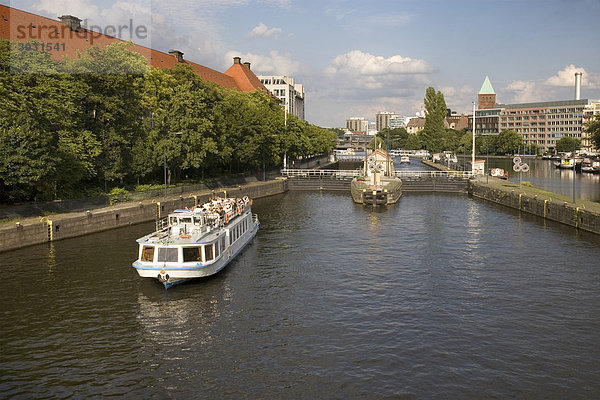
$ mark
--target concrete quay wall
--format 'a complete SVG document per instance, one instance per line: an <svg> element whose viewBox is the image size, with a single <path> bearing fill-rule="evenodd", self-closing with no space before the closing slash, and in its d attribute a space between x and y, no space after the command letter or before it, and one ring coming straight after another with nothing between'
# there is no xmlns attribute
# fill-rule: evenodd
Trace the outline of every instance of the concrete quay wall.
<svg viewBox="0 0 600 400"><path fill-rule="evenodd" d="M191 208L196 204L205 202L214 195L233 197L241 197L246 195L252 198L259 198L284 193L287 189L287 179L278 179L273 181L254 183L233 188L227 188L211 191L205 191L166 198L159 198L138 202L123 203L108 207L82 212L54 215L42 218L30 219L16 223L6 223L0 226L0 252L42 243L64 239L149 221L165 216L173 210L186 207Z"/></svg>
<svg viewBox="0 0 600 400"><path fill-rule="evenodd" d="M499 204L544 218L549 220L561 223L583 230L598 234L600 234L600 211L594 207L594 209L586 208L584 204L574 204L544 195L544 193L535 194L522 190L499 187L495 185L489 185L471 179L469 189L469 194L476 198L487 200Z"/></svg>

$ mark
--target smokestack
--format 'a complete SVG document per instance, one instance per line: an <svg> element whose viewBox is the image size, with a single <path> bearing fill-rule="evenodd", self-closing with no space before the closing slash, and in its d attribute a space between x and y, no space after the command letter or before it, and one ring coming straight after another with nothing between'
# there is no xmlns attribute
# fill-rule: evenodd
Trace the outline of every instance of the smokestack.
<svg viewBox="0 0 600 400"><path fill-rule="evenodd" d="M575 100L580 100L581 98L581 79L582 73L580 72L576 72L575 75Z"/></svg>

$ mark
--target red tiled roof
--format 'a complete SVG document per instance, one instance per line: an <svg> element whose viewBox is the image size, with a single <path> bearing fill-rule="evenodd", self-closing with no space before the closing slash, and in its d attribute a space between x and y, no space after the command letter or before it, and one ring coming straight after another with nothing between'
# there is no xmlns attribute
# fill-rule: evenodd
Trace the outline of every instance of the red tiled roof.
<svg viewBox="0 0 600 400"><path fill-rule="evenodd" d="M120 39L82 28L77 32L73 31L62 22L6 6L0 4L0 37L12 41L27 41L34 39L43 43L60 44L59 49L51 52L52 57L57 60L61 60L65 56L73 58L90 46L95 45L102 48L110 44L124 42ZM206 81L212 82L226 88L242 91L267 90L260 81L250 70L247 66L240 64L233 65L225 74L207 67L183 59L182 64L188 65ZM170 54L135 44L129 47L129 51L134 51L144 56L151 66L159 68L172 68L180 64L174 56Z"/></svg>
<svg viewBox="0 0 600 400"><path fill-rule="evenodd" d="M248 92L259 89L259 90L263 90L268 93L268 91L252 71L251 71L249 66L242 64L234 64L223 74L232 78L235 82L239 90Z"/></svg>

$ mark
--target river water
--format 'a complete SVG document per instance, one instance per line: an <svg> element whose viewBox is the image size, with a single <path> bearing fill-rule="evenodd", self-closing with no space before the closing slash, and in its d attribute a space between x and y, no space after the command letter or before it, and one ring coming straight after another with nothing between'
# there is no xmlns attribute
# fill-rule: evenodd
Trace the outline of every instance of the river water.
<svg viewBox="0 0 600 400"><path fill-rule="evenodd" d="M587 399L600 397L600 347L597 340L600 329L600 237L461 195L405 195L396 206L374 208L355 205L348 194L293 192L255 201L254 209L261 221L261 229L251 245L222 272L211 278L176 286L167 292L156 280L139 278L131 265L137 254L136 239L153 229L152 222L0 254L2 312L0 398L48 398L122 396L130 398L334 398L339 399L440 398L528 398Z"/></svg>

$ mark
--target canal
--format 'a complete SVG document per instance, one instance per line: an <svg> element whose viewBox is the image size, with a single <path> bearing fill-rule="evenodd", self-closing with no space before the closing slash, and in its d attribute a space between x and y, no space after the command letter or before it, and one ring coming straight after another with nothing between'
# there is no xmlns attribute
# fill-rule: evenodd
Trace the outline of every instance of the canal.
<svg viewBox="0 0 600 400"><path fill-rule="evenodd" d="M174 287L167 293L157 281L139 278L131 265L137 254L136 239L154 228L152 222L0 254L2 306L0 396L4 398L43 398L124 396L130 398L440 398L596 398L600 397L598 333L600 329L600 237L460 195L405 195L396 206L376 209L355 205L348 194L292 192L254 202L262 224L256 239L232 264L215 277Z"/></svg>

